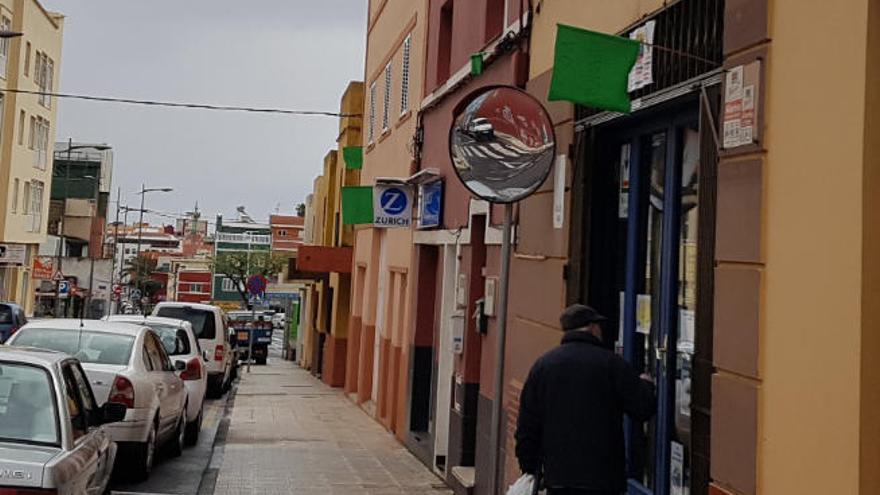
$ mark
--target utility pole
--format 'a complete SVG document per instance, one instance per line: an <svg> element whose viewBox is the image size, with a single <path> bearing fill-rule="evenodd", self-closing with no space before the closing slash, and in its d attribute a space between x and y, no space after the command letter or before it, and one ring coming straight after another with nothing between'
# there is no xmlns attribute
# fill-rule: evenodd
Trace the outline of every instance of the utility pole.
<svg viewBox="0 0 880 495"><path fill-rule="evenodd" d="M140 297L138 305L143 312L143 303L142 303L144 295L143 291L142 276L141 272L143 267L140 258L142 239L143 222L144 206L146 190L145 185L142 184L138 231L136 254L135 261L134 259L137 276L137 286Z"/></svg>
<svg viewBox="0 0 880 495"><path fill-rule="evenodd" d="M62 260L65 241L64 233L67 201L68 201L70 176L71 154L73 148L72 139L73 138L69 137L67 151L67 159L65 165L65 181L63 190L62 207L62 211L59 225L58 238L59 240L56 255L56 273L62 273ZM61 281L56 281L56 291L55 318L61 317L61 295L60 291L61 285ZM54 158L55 154L53 149L53 169L54 167Z"/></svg>
<svg viewBox="0 0 880 495"><path fill-rule="evenodd" d="M111 258L111 265L110 282L108 302L108 314L114 314L113 301L115 290L116 253L118 248L119 232L119 219L121 204L121 187L119 187L117 193L116 212L114 226L114 235L113 250Z"/></svg>
<svg viewBox="0 0 880 495"><path fill-rule="evenodd" d="M83 311L88 317L91 313L91 303L93 299L94 282L95 255L96 255L90 245L89 250L90 264L89 281L88 296L86 300L85 308ZM93 177L95 185L95 194L94 198L95 202L95 215L93 221L98 218L99 211L100 191L100 171L95 178ZM102 228L102 235L103 233L103 226ZM90 240L91 238L91 231L90 233Z"/></svg>

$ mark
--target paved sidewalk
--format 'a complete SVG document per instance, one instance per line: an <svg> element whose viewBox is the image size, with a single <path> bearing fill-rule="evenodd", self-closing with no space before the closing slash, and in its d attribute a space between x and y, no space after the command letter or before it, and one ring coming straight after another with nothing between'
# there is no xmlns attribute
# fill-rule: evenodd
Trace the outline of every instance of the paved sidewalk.
<svg viewBox="0 0 880 495"><path fill-rule="evenodd" d="M329 388L295 365L278 359L270 359L270 366L254 366L250 375L242 371L225 445L216 455L223 456L214 494L220 495L259 494L376 494L451 494L442 482L395 440L393 436L343 396L341 391Z"/></svg>

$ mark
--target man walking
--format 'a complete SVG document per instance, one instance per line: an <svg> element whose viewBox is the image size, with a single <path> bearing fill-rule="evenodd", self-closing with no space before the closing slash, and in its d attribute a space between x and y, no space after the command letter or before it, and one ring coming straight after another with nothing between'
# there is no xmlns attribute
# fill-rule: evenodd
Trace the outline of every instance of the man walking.
<svg viewBox="0 0 880 495"><path fill-rule="evenodd" d="M516 455L523 472L538 475L543 471L544 483L550 495L577 494L603 495L624 493L626 486L625 450L623 427L623 413L638 422L645 422L653 416L656 406L653 384L646 378L640 377L628 363L603 345L600 324L606 319L589 306L575 304L565 309L560 318L564 334L561 345L539 358L533 366L522 391L516 435Z"/></svg>

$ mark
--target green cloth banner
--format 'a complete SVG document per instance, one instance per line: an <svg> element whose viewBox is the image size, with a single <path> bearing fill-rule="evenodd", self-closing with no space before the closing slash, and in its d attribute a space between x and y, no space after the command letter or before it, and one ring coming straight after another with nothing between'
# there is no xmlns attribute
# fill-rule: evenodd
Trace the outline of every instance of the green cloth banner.
<svg viewBox="0 0 880 495"><path fill-rule="evenodd" d="M343 147L343 153L346 169L352 170L355 169L362 169L363 163L363 147Z"/></svg>
<svg viewBox="0 0 880 495"><path fill-rule="evenodd" d="M641 43L630 39L558 24L554 67L548 100L553 101L561 100L574 102L588 107L627 113L631 112L631 104L628 92L628 80L629 74L637 59Z"/></svg>
<svg viewBox="0 0 880 495"><path fill-rule="evenodd" d="M374 220L373 205L373 190L371 186L347 186L342 188L342 213L344 225L365 224L372 224Z"/></svg>

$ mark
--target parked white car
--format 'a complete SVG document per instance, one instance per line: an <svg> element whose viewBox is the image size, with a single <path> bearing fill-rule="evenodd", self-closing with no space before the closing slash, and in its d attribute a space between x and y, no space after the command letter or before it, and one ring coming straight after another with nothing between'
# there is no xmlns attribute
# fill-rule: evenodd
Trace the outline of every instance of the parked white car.
<svg viewBox="0 0 880 495"><path fill-rule="evenodd" d="M187 395L187 401L185 443L191 446L197 443L203 420L203 407L207 389L207 380L206 363L209 358L207 352L203 352L189 322L185 320L151 316L146 317L131 315L114 315L103 318L105 321L122 322L148 326L156 332L167 354L172 361L185 361L186 368L178 372L178 376L183 380Z"/></svg>
<svg viewBox="0 0 880 495"><path fill-rule="evenodd" d="M104 425L122 420L126 413L125 406L113 403L98 407L87 379L78 361L65 354L39 349L0 347L0 429L0 493L40 493L66 495L99 495L105 492L110 478L117 449Z"/></svg>
<svg viewBox="0 0 880 495"><path fill-rule="evenodd" d="M124 323L71 319L53 319L26 324L8 341L7 345L34 347L64 352L78 359L82 364L99 406L107 402L122 404L128 408L124 420L107 426L110 436L119 445L120 455L137 479L146 479L151 472L158 447L167 445L170 456L179 456L184 446L186 393L183 382L174 371L186 367L182 360L173 365L155 332L148 327Z"/></svg>
<svg viewBox="0 0 880 495"><path fill-rule="evenodd" d="M228 388L234 378L236 362L232 346L229 341L228 322L224 311L216 306L203 304L174 302L160 302L153 311L153 316L158 316L185 320L190 322L202 349L208 350L209 358L207 363L208 383L208 396L219 397Z"/></svg>
<svg viewBox="0 0 880 495"><path fill-rule="evenodd" d="M272 317L272 321L274 329L284 329L286 321L286 317L285 313L275 313Z"/></svg>

